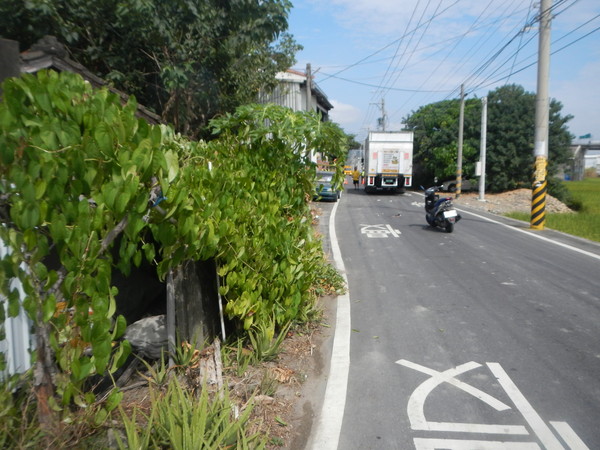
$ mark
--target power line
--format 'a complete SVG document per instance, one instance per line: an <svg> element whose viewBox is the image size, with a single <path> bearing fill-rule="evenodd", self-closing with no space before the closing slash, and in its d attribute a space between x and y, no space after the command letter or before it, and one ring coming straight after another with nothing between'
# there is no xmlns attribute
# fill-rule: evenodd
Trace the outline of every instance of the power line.
<svg viewBox="0 0 600 450"><path fill-rule="evenodd" d="M518 70L514 70L514 63L509 71L508 75L495 79L496 80L488 84L488 81L502 69L503 65L500 65L496 70L489 74L473 88L469 92L473 92L480 89L511 78L512 76L525 70L533 66L537 63L537 53L533 54L524 59L527 60L532 58L535 59L531 63L519 68ZM554 45L598 18L600 14L599 14L557 39L552 44ZM600 28L597 28L584 35L564 46L555 50L550 54L556 54L597 31ZM556 16L562 13L572 6L574 5L572 3L557 13ZM511 55L516 57L521 48L519 48L515 54ZM537 34L528 40L529 43ZM567 0L564 0L559 3L562 4Z"/></svg>
<svg viewBox="0 0 600 450"><path fill-rule="evenodd" d="M377 89L382 89L395 91L402 92L430 93L444 93L449 91L447 90L428 90L412 89L396 88L388 86L384 86L367 83L357 81L337 76L332 74L328 74L321 72L322 74L327 76L327 78L333 78L350 83L360 85Z"/></svg>
<svg viewBox="0 0 600 450"><path fill-rule="evenodd" d="M537 64L537 60L533 62L518 69L519 70L512 71L507 75L490 82L486 85L481 84L470 91L473 92L482 88L488 87L498 83L504 80L533 66ZM562 47L551 52L551 56L562 51L578 42L592 34L600 30L600 26L581 36L567 44ZM594 17L597 18L598 16Z"/></svg>
<svg viewBox="0 0 600 450"><path fill-rule="evenodd" d="M401 37L354 63L346 66L333 73L321 73L324 77L320 82L333 78L344 82L376 89L376 95L394 93L409 93L411 98L419 94L426 96L437 94L454 94L458 89L425 89L421 88L435 75L439 75L438 86L442 86L442 82L452 77L449 73L443 73L439 70L449 57L471 31L476 30L480 31L478 40L471 46L466 54L453 67L453 72L457 73L460 66L465 67L469 60L473 59L493 35L498 35L508 18L517 15L518 7L511 11L511 7L504 3L504 14L492 21L492 13L486 16L485 8L474 21L466 33L432 44L422 46L422 39L431 23L460 1L456 0L442 11L434 14L427 21L423 21L430 2L421 13L418 23L411 27L418 12L418 3ZM467 76L465 80L468 92L472 93L497 83L510 80L513 76L535 65L535 55L521 56L537 35L537 31L526 37L527 32L539 21L539 14L531 16L531 5L528 6L527 15L519 28L506 35L496 47L493 53L486 56ZM408 69L416 65L411 63L413 56L418 52L439 46L438 50L429 53L430 57L440 52L445 52L444 57L435 70L430 71L425 81L416 89L394 87L402 75ZM361 82L351 77L339 77L340 74L360 65L373 64L380 61L388 61L385 72L378 83ZM559 0L550 8L555 18L562 15L576 4L578 0ZM553 41L553 46L573 35L599 18L600 13ZM552 52L553 56L600 30L599 26L584 34L575 38ZM373 59L395 44L396 47L392 57ZM370 116L374 109L370 105L366 116ZM420 39L415 39L421 30ZM397 114L398 110L389 116Z"/></svg>
<svg viewBox="0 0 600 450"><path fill-rule="evenodd" d="M343 72L363 62L380 53L404 38L406 36L404 35L399 38L394 40L378 50L365 57L354 63L347 66L343 69L328 77L320 81L322 82L326 80L334 75L338 75ZM454 2L439 13L438 16L442 14L455 5L460 1L456 0ZM414 31L412 29L409 33Z"/></svg>
<svg viewBox="0 0 600 450"><path fill-rule="evenodd" d="M459 37L450 48L449 50L444 49L446 53L443 59L438 64L436 68L430 72L429 76L422 82L420 86L424 86L438 70L455 51L462 40L474 30L478 28L478 24L481 22L481 18L485 12L492 4L491 1L473 22L467 31L461 34ZM408 98L391 116L393 116L399 112L414 96L414 95ZM498 18L491 23L493 24L488 24L488 28L493 25L497 25L503 22L507 18ZM456 65L457 67L454 72L458 71L459 65L463 63L460 59ZM457 89L453 89L446 98L451 97ZM483 37L482 36L475 45L476 47L483 38ZM487 36L491 36L489 32ZM508 10L509 6L505 9ZM471 55L467 58L470 59Z"/></svg>

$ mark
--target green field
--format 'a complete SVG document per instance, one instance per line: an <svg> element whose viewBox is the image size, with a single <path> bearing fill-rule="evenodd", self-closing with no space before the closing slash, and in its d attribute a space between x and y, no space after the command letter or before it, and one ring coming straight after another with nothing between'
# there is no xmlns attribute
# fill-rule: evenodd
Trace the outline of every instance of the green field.
<svg viewBox="0 0 600 450"><path fill-rule="evenodd" d="M574 181L564 182L572 196L573 202L578 208L578 212L566 214L551 213L546 215L546 222L545 227L588 239L600 242L600 178L587 178L582 181ZM529 222L530 218L529 214L523 213L511 213L506 216Z"/></svg>

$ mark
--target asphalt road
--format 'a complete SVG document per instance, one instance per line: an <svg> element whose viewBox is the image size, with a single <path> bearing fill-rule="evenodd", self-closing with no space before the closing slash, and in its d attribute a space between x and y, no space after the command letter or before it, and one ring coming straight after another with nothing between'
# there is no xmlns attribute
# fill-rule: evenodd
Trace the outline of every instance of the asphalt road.
<svg viewBox="0 0 600 450"><path fill-rule="evenodd" d="M410 192L403 195L369 195L349 189L335 209L335 229L348 281L351 324L348 377L338 449L477 449L600 448L600 245L546 230L533 232L524 224L461 208L462 219L451 234L430 228L425 223L422 195ZM342 398L330 404L344 405Z"/></svg>

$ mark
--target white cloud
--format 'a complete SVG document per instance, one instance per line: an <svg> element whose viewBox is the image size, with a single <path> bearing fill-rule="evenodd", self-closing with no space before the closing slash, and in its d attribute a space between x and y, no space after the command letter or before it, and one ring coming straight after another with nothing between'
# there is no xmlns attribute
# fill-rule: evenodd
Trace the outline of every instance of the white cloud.
<svg viewBox="0 0 600 450"><path fill-rule="evenodd" d="M468 95L481 97L504 83L521 84L528 92L536 92L537 31L535 26L526 29L523 35L518 34L525 24L532 21L538 13L537 6L528 0L508 0L504 2L469 0L438 2L421 2L417 0L328 0L298 0L311 8L312 14L322 27L317 42L308 44L303 56L306 61L312 61L320 85L329 96L337 99L330 116L348 132L360 134L368 127L375 127L379 110L375 104L384 99L390 127L411 112L426 104L450 98L458 98L460 85L464 84ZM551 58L550 95L563 103L563 114L576 116L568 125L574 135L590 133L600 138L600 90L597 83L600 78L600 33L594 32L600 7L598 0L580 0L557 10L552 23L553 54ZM413 34L401 39L406 30L414 29L418 23L420 28Z"/></svg>
<svg viewBox="0 0 600 450"><path fill-rule="evenodd" d="M341 126L346 132L350 132L349 130L359 127L363 117L363 111L353 105L347 104L334 100L329 100L334 107L330 112L330 119Z"/></svg>
<svg viewBox="0 0 600 450"><path fill-rule="evenodd" d="M592 133L595 140L600 138L600 89L597 88L591 89L590 86L597 86L600 79L600 62L596 61L584 65L576 72L570 80L557 83L554 88L554 92L551 92L551 96L559 100L563 104L562 115L572 114L574 117L568 124L570 131L577 136L589 133Z"/></svg>

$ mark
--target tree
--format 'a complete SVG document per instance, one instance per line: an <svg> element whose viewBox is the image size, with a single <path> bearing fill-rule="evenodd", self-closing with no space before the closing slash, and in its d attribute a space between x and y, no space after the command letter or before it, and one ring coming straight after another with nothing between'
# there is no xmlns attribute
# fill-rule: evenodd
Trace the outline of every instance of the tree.
<svg viewBox="0 0 600 450"><path fill-rule="evenodd" d="M488 96L488 113L486 165L486 188L493 192L503 191L523 187L530 187L533 168L533 149L535 126L535 94L526 92L521 86L507 85L490 92ZM416 175L428 182L435 176L441 179L454 176L456 169L456 155L459 115L459 100L448 100L421 107L406 119L407 126L415 131L415 165L418 169ZM550 104L549 151L549 175L555 174L559 165L567 161L571 136L566 126L572 115L561 116L562 104L553 99ZM481 103L478 99L465 100L463 155L463 175L467 177L475 176L475 162L479 159Z"/></svg>
<svg viewBox="0 0 600 450"><path fill-rule="evenodd" d="M415 145L414 149L415 177L418 183L430 184L435 177L441 180L451 178L455 175L458 150L457 142L460 104L458 100L449 100L427 105L412 113L406 120L407 128L412 129L415 134L414 141ZM474 138L465 133L463 144L463 174L471 177L474 173L474 161L477 145ZM465 131L473 129L474 118L477 114L477 102L473 100L468 100L465 105Z"/></svg>
<svg viewBox="0 0 600 450"><path fill-rule="evenodd" d="M193 137L198 136L211 118L254 100L260 89L268 89L275 84L274 74L293 65L295 53L301 48L285 31L288 27L287 16L292 5L289 0L230 0L225 2L218 0L102 0L91 2L84 0L18 0L0 3L0 28L4 37L19 41L25 49L45 35L53 35L67 44L73 58L123 91L135 95L138 101L158 113L178 131Z"/></svg>
<svg viewBox="0 0 600 450"><path fill-rule="evenodd" d="M488 118L487 157L486 170L490 190L495 192L523 187L530 187L534 159L533 152L535 128L535 94L527 92L519 85L507 85L490 92L488 96ZM548 176L556 173L558 166L566 162L568 157L568 147L572 138L566 126L572 116L561 116L562 103L552 99L550 103L549 130L549 155Z"/></svg>
<svg viewBox="0 0 600 450"><path fill-rule="evenodd" d="M356 135L354 134L347 134L346 132L346 136L347 144L348 149L360 149L362 146L362 144L356 140Z"/></svg>

